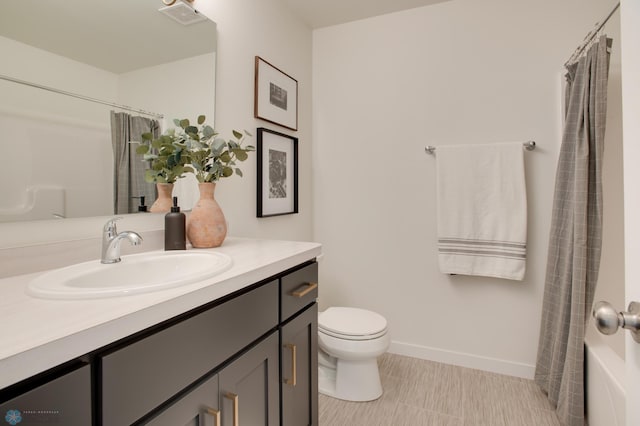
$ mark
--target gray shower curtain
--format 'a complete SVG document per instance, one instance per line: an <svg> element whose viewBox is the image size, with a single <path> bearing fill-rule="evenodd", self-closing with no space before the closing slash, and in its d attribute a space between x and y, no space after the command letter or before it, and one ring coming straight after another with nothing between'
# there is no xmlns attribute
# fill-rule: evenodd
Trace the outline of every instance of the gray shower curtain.
<svg viewBox="0 0 640 426"><path fill-rule="evenodd" d="M601 245L602 203L601 174L606 115L610 39L603 35L578 62L567 67L567 87L565 95L565 124L556 177L546 275L541 327L535 376L535 380L555 407L560 421L566 426L584 426L584 343L585 329L590 313L599 269Z"/></svg>
<svg viewBox="0 0 640 426"><path fill-rule="evenodd" d="M128 141L140 141L142 133L152 133L155 139L160 135L160 126L158 121L149 119L144 117L134 116L122 112L118 113L111 111L111 122L112 144L114 159L114 214L124 214L138 211L139 200L133 197L145 196L145 205L150 206L156 197L155 185L144 180L146 164L135 152L136 145L132 145Z"/></svg>

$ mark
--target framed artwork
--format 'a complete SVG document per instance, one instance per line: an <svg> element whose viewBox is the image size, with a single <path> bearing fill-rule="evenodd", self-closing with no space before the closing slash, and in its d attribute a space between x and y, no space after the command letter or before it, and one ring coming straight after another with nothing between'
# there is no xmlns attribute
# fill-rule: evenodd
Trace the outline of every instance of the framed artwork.
<svg viewBox="0 0 640 426"><path fill-rule="evenodd" d="M298 92L297 81L277 68L256 55L255 60L254 117L288 128L292 130L297 130L298 110Z"/></svg>
<svg viewBox="0 0 640 426"><path fill-rule="evenodd" d="M290 136L264 128L257 128L257 217L265 217L298 213L298 138Z"/></svg>

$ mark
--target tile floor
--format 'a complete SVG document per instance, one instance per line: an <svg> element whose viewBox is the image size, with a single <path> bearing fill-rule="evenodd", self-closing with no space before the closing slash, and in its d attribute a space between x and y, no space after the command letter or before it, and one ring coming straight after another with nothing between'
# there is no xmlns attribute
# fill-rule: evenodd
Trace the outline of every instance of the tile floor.
<svg viewBox="0 0 640 426"><path fill-rule="evenodd" d="M534 381L459 367L392 354L385 354L378 360L384 392L380 400L364 403L348 402L320 395L319 410L319 426L537 426L560 426L558 419Z"/></svg>

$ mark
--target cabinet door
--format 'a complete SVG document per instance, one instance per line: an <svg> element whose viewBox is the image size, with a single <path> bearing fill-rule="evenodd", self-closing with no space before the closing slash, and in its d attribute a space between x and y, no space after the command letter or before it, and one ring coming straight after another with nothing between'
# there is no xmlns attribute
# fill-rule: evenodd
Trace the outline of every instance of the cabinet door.
<svg viewBox="0 0 640 426"><path fill-rule="evenodd" d="M216 375L207 380L145 424L151 426L220 426L220 413L218 410L218 376Z"/></svg>
<svg viewBox="0 0 640 426"><path fill-rule="evenodd" d="M281 331L282 371L282 426L318 425L318 382L317 359L318 355L317 342L317 303L313 305L282 327Z"/></svg>
<svg viewBox="0 0 640 426"><path fill-rule="evenodd" d="M279 425L279 366L278 333L274 333L227 366L219 373L220 387L220 403L223 426L275 426Z"/></svg>
<svg viewBox="0 0 640 426"><path fill-rule="evenodd" d="M84 426L91 425L92 420L91 397L91 387L90 366L86 365L78 369L57 378L10 400L0 404L0 419L3 425L16 425L23 426L49 424L56 424L68 426Z"/></svg>

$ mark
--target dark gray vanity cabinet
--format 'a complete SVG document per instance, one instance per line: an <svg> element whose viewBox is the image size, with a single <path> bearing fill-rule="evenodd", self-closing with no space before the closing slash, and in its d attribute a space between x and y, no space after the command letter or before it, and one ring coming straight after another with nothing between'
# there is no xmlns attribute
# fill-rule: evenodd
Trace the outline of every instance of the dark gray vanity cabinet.
<svg viewBox="0 0 640 426"><path fill-rule="evenodd" d="M84 426L92 424L91 384L91 373L89 364L69 372L65 373L18 396L0 404L0 418L3 424L25 426L48 424L56 424L68 426Z"/></svg>
<svg viewBox="0 0 640 426"><path fill-rule="evenodd" d="M318 310L316 300L318 292L318 265L314 263L303 268L281 277L281 327L280 331L281 339L281 386L282 426L318 426L318 380L317 359L318 355L317 340L317 318Z"/></svg>

